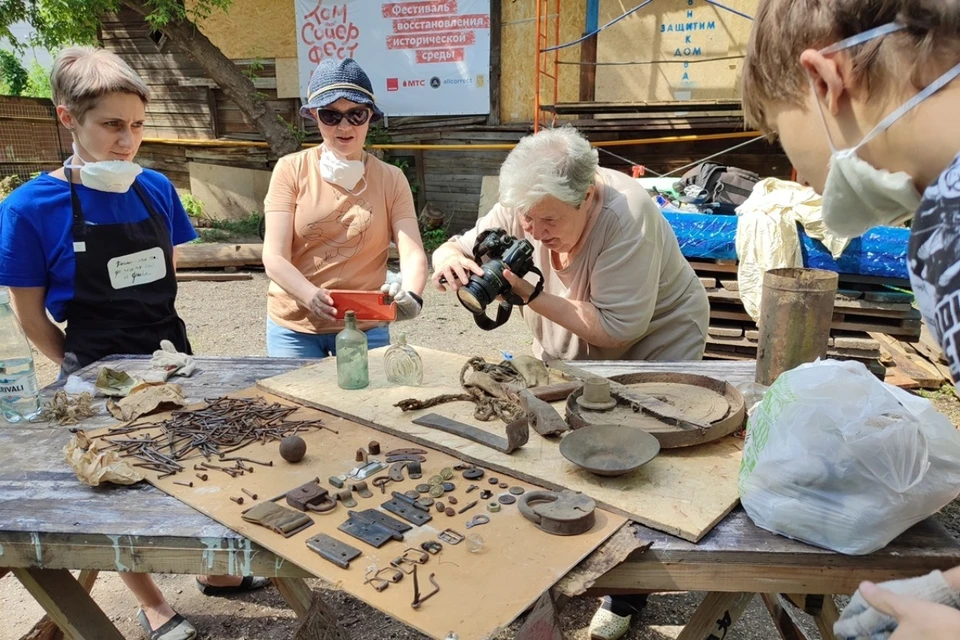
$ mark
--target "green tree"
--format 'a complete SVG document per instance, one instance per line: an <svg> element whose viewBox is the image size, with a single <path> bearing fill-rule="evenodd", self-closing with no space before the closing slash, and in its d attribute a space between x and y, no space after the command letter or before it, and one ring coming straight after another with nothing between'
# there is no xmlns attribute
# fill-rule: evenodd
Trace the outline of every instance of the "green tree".
<svg viewBox="0 0 960 640"><path fill-rule="evenodd" d="M154 28L160 30L184 52L192 58L254 124L276 155L284 155L300 149L301 145L297 137L285 123L280 121L258 93L252 81L201 32L197 25L216 11L228 11L232 0L196 0L188 10L183 0L0 0L0 37L4 36L21 47L29 43L17 43L9 29L15 22L26 21L35 29L31 43L52 50L74 43L95 43L99 24L105 14L114 13L122 7L127 7L140 15Z"/></svg>
<svg viewBox="0 0 960 640"><path fill-rule="evenodd" d="M39 98L51 98L52 94L49 79L49 70L45 69L36 59L34 59L28 72L28 79L26 88L23 93L24 96Z"/></svg>
<svg viewBox="0 0 960 640"><path fill-rule="evenodd" d="M16 55L9 51L0 49L0 93L7 95L19 96L23 94L28 84L28 72L24 68Z"/></svg>

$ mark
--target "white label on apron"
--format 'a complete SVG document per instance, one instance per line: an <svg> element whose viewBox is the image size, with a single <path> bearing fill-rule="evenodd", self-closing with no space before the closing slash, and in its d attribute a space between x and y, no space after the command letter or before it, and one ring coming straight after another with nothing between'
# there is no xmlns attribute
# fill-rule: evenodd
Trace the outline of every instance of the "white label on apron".
<svg viewBox="0 0 960 640"><path fill-rule="evenodd" d="M154 282L163 279L167 274L163 251L159 246L154 248L111 259L108 263L108 271L112 287L116 290Z"/></svg>
<svg viewBox="0 0 960 640"><path fill-rule="evenodd" d="M85 242L80 241L82 242L74 242L73 244L74 252L77 253L84 252L86 251L86 247Z"/></svg>

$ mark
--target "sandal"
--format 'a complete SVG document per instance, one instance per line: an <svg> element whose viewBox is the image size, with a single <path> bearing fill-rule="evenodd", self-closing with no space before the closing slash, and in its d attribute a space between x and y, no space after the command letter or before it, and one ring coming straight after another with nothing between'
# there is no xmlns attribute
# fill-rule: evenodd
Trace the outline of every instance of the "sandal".
<svg viewBox="0 0 960 640"><path fill-rule="evenodd" d="M623 616L618 615L609 610L599 607L591 620L589 627L589 632L591 640L617 640L626 634L629 629L632 617L631 615Z"/></svg>
<svg viewBox="0 0 960 640"><path fill-rule="evenodd" d="M189 622L179 614L175 614L171 619L156 629L151 629L145 613L141 608L137 617L139 623L146 633L150 640L191 640L197 637L197 631L190 622Z"/></svg>
<svg viewBox="0 0 960 640"><path fill-rule="evenodd" d="M215 586L202 583L197 577L196 582L196 586L204 595L211 596L217 596L234 594L258 590L267 586L272 582L269 578L249 576L243 576L241 584L233 586Z"/></svg>

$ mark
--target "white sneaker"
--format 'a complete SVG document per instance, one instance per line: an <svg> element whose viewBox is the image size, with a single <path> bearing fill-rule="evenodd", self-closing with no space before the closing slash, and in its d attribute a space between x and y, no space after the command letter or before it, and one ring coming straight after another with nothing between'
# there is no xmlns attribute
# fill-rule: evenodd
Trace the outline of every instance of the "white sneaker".
<svg viewBox="0 0 960 640"><path fill-rule="evenodd" d="M632 615L620 616L600 606L597 610L591 620L589 627L589 631L591 640L617 640L626 634L630 626Z"/></svg>

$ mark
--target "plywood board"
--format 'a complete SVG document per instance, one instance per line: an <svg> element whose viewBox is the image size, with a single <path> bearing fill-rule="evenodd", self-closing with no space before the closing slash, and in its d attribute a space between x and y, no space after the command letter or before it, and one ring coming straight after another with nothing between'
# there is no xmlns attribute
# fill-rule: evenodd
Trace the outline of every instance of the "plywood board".
<svg viewBox="0 0 960 640"><path fill-rule="evenodd" d="M603 102L720 100L739 101L742 61L752 22L705 0L658 0L639 10L603 31L598 37L596 100ZM600 3L599 24L607 24L638 4L624 0ZM724 0L723 5L751 16L756 13L758 0ZM642 64L621 64L626 62L638 62Z"/></svg>
<svg viewBox="0 0 960 640"><path fill-rule="evenodd" d="M346 392L337 388L335 359L329 359L308 367L258 382L258 386L268 392L354 419L387 432L452 453L458 457L516 477L525 478L552 489L564 488L585 492L606 508L653 528L697 542L738 503L737 478L741 457L742 441L732 437L684 450L664 451L653 461L635 472L619 478L600 478L577 467L560 456L558 440L548 440L531 431L529 443L509 456L459 437L412 424L412 419L429 411L503 435L505 426L499 422L484 423L473 419L474 404L466 402L444 404L423 412L403 412L394 406L399 400L413 397L422 400L441 394L459 393L459 371L468 358L425 348L417 348L424 362L424 385L416 388L395 386L386 380L381 364L383 349L370 352L370 386L363 390Z"/></svg>
<svg viewBox="0 0 960 640"><path fill-rule="evenodd" d="M355 451L377 439L383 452L412 446L406 441L313 409L301 408L289 420L321 419L337 433L325 430L301 433L308 446L306 458L294 465L281 460L277 445L253 445L231 454L273 464L272 468L254 465L255 473L235 478L214 470L206 471L208 482L198 480L191 465L204 459L189 460L188 470L159 480L152 473L148 480L157 487L307 571L433 638L445 638L451 630L464 640L481 640L508 625L582 560L626 523L624 518L598 509L596 525L586 534L569 537L552 536L538 530L521 516L516 505L502 506L500 513L488 513L478 491L465 493L471 483L456 473L453 479L458 510L476 499L481 503L464 514L451 517L432 511L433 520L406 533L403 542L390 541L378 550L336 529L347 519L347 508L340 504L329 514L312 513L315 524L289 539L241 519L241 511L319 477L323 487L333 490L326 479L356 467ZM380 592L362 582L369 567L385 568L408 547L416 548L449 527L465 535L479 535L484 544L477 554L468 550L468 540L455 546L443 544L443 551L418 569L421 594L433 589L427 577L432 573L442 589L415 611L411 606L413 595L412 575ZM354 492L358 504L354 511L377 508L390 497L390 491L406 491L459 461L439 451L428 451L422 479L389 484L385 495L371 485L373 497L363 498ZM325 560L306 547L305 540L322 532L363 552L345 570ZM247 572L251 549L240 544L236 550L236 573ZM479 514L490 516L490 523L466 530L465 523ZM494 489L496 496L507 492L487 483L490 473L475 484ZM509 484L530 491L539 488L533 485L509 479ZM250 389L233 397L265 395ZM258 495L256 502L241 492L242 488ZM243 506L230 501L230 496L244 498ZM518 579L504 580L505 571L511 571ZM193 482L193 488L177 485L172 482ZM283 401L267 395L269 401Z"/></svg>

